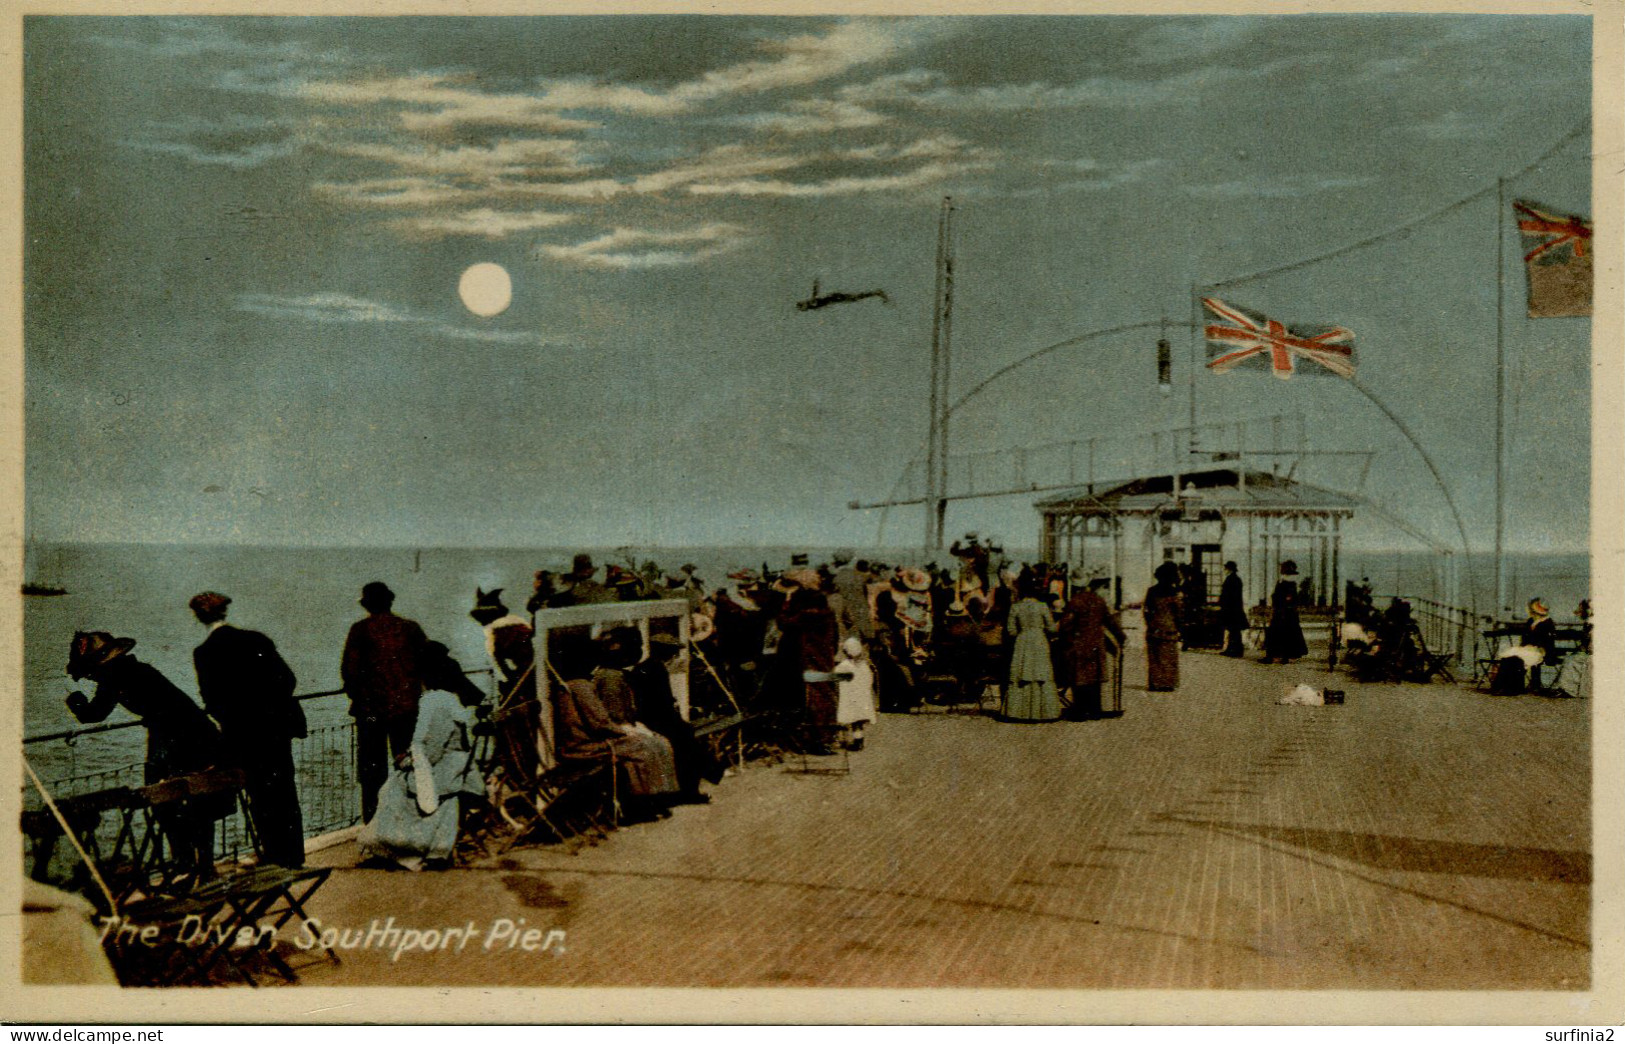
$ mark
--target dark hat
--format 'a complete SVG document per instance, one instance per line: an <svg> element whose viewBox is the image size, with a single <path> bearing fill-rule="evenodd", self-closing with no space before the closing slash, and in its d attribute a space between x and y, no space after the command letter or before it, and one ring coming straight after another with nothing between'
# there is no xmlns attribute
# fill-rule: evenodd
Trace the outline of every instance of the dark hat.
<svg viewBox="0 0 1625 1044"><path fill-rule="evenodd" d="M1163 583L1177 583L1180 578L1180 572L1179 565L1172 561L1165 561L1155 568L1154 576L1157 581Z"/></svg>
<svg viewBox="0 0 1625 1044"><path fill-rule="evenodd" d="M1298 575L1298 568L1293 560L1286 560L1281 563L1280 571L1282 575L1293 576Z"/></svg>
<svg viewBox="0 0 1625 1044"><path fill-rule="evenodd" d="M132 638L117 638L107 632L93 632L75 632L71 643L67 672L74 680L85 677L114 658L125 653L137 643Z"/></svg>
<svg viewBox="0 0 1625 1044"><path fill-rule="evenodd" d="M363 586L360 598L360 605L369 608L375 606L386 608L392 605L395 599L395 594L386 584L380 581L372 581Z"/></svg>
<svg viewBox="0 0 1625 1044"><path fill-rule="evenodd" d="M200 617L206 617L212 620L223 618L227 608L231 603L231 598L215 592L207 591L196 595L189 600L189 608Z"/></svg>
<svg viewBox="0 0 1625 1044"><path fill-rule="evenodd" d="M596 568L590 555L585 553L578 553L573 558L571 571L569 577L576 579L584 579L592 577L596 572Z"/></svg>
<svg viewBox="0 0 1625 1044"><path fill-rule="evenodd" d="M477 588L475 604L469 615L481 624L485 624L506 614L507 609L500 596L503 589L498 588L487 591Z"/></svg>
<svg viewBox="0 0 1625 1044"><path fill-rule="evenodd" d="M691 563L686 563L680 567L682 572L685 574L692 574L697 570L697 566Z"/></svg>
<svg viewBox="0 0 1625 1044"><path fill-rule="evenodd" d="M791 568L804 567L809 565L809 555L806 553L795 553L791 555L790 564Z"/></svg>

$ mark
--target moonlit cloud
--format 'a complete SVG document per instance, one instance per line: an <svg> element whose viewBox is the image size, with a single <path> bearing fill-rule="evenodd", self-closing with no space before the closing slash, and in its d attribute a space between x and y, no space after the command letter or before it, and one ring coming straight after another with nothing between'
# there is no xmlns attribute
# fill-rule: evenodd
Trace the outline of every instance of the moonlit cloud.
<svg viewBox="0 0 1625 1044"><path fill-rule="evenodd" d="M338 292L319 292L305 295L283 295L256 293L239 295L236 301L237 310L276 319L323 324L388 325L408 326L435 338L515 345L543 345L551 343L534 332L488 329L459 325L435 318L414 314L387 304Z"/></svg>
<svg viewBox="0 0 1625 1044"><path fill-rule="evenodd" d="M763 132L790 135L806 135L866 129L883 126L890 122L888 117L853 102L836 99L811 99L792 103L786 111L757 114L741 118L739 122Z"/></svg>
<svg viewBox="0 0 1625 1044"><path fill-rule="evenodd" d="M437 238L456 236L481 237L496 240L515 234L557 227L575 221L574 215L547 211L498 211L487 207L444 215L432 214L396 219L390 226L420 237Z"/></svg>
<svg viewBox="0 0 1625 1044"><path fill-rule="evenodd" d="M894 174L843 176L808 182L793 182L775 179L747 179L690 185L688 190L691 194L706 196L809 198L847 196L869 193L906 191L939 184L954 176L991 165L991 161L967 161L953 163L933 162L924 164L911 170Z"/></svg>
<svg viewBox="0 0 1625 1044"><path fill-rule="evenodd" d="M546 85L544 101L557 110L607 110L651 116L671 116L689 112L700 106L726 98L814 84L832 79L855 68L887 59L911 46L921 33L908 23L859 20L837 24L827 32L803 34L761 44L771 57L751 60L711 71L664 91L648 90L625 85L563 80Z"/></svg>
<svg viewBox="0 0 1625 1044"><path fill-rule="evenodd" d="M393 114L404 129L421 135L439 132L465 125L523 128L553 132L584 130L597 126L594 122L560 116L557 106L529 93L487 93L460 86L445 76L413 75L360 81L317 81L300 84L293 91L300 97L311 102L335 106L358 107L385 106L401 110Z"/></svg>
<svg viewBox="0 0 1625 1044"><path fill-rule="evenodd" d="M129 147L143 151L176 156L198 164L243 169L257 167L271 161L289 156L299 151L301 144L298 140L289 138L282 141L251 144L234 147L215 147L187 141L132 140L122 143Z"/></svg>
<svg viewBox="0 0 1625 1044"><path fill-rule="evenodd" d="M866 84L848 86L840 92L842 99L859 104L900 105L954 112L1027 112L1086 107L1134 107L1190 98L1193 93L1212 86L1216 80L1236 75L1224 70L1194 69L1159 78L1137 79L1103 76L1072 83L1029 82L969 87L949 85L940 73L916 70L880 77Z"/></svg>
<svg viewBox="0 0 1625 1044"><path fill-rule="evenodd" d="M714 223L687 230L665 231L618 228L608 234L575 245L545 245L539 248L540 254L551 259L580 267L624 271L689 265L737 249L748 239L748 231L738 225L727 223Z"/></svg>
<svg viewBox="0 0 1625 1044"><path fill-rule="evenodd" d="M465 146L448 148L354 143L334 146L333 151L343 155L385 163L408 172L476 178L491 178L576 172L582 169L580 142L569 139L543 138L504 139L488 147Z"/></svg>

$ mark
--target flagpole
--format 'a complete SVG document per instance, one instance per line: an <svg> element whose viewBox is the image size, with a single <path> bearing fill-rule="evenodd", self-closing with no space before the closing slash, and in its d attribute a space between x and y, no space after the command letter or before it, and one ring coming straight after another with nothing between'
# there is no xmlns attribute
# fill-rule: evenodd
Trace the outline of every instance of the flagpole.
<svg viewBox="0 0 1625 1044"><path fill-rule="evenodd" d="M1496 419L1495 442L1495 518L1494 553L1495 614L1498 620L1507 607L1508 597L1504 564L1505 504L1504 499L1505 449L1504 421L1505 417L1504 288L1504 192L1505 178L1497 180L1497 204L1495 216L1497 305L1496 320Z"/></svg>
<svg viewBox="0 0 1625 1044"><path fill-rule="evenodd" d="M1377 407L1408 440L1429 470L1444 498L1456 525L1462 546L1464 558L1470 561L1471 550L1464 522L1448 486L1438 468L1417 437L1405 423L1383 402L1356 378L1348 378L1346 383L1362 394L1369 401ZM1469 607L1475 618L1478 612L1474 585L1468 584Z"/></svg>
<svg viewBox="0 0 1625 1044"><path fill-rule="evenodd" d="M1198 357L1198 345L1201 340L1201 318L1197 284L1193 282L1190 287L1193 315L1193 328L1190 351L1189 453L1194 454L1196 447L1196 426L1197 408L1196 404Z"/></svg>

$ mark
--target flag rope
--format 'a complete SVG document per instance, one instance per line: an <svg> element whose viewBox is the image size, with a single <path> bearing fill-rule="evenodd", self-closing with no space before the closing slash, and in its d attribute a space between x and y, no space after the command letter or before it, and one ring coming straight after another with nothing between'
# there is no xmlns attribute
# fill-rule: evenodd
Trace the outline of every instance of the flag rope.
<svg viewBox="0 0 1625 1044"><path fill-rule="evenodd" d="M1412 230L1455 211L1492 194L1499 194L1503 182L1519 178L1535 169L1590 127L1589 121L1584 121L1572 129L1532 162L1517 172L1464 197L1398 226L1342 246L1323 254L1244 275L1208 284L1203 289L1212 290L1237 286L1287 272L1296 270L1350 253Z"/></svg>

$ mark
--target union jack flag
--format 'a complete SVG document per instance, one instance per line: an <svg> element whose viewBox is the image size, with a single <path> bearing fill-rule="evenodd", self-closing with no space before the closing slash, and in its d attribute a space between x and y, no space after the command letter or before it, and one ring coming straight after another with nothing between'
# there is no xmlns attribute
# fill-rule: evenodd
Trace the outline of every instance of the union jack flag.
<svg viewBox="0 0 1625 1044"><path fill-rule="evenodd" d="M1593 234L1592 225L1581 217L1547 213L1527 203L1515 201L1514 208L1519 216L1518 226L1528 248L1524 261L1532 261L1554 251L1560 255L1564 246L1570 247L1576 258L1584 257Z"/></svg>
<svg viewBox="0 0 1625 1044"><path fill-rule="evenodd" d="M1550 212L1526 201L1514 201L1513 205L1525 252L1524 258L1528 282L1528 315L1535 318L1590 315L1592 311L1593 267L1590 245L1593 233L1592 224L1583 217Z"/></svg>
<svg viewBox="0 0 1625 1044"><path fill-rule="evenodd" d="M1218 320L1204 326L1209 356L1208 368L1220 373L1227 372L1251 357L1267 355L1274 377L1288 380L1295 371L1295 359L1306 359L1339 376L1352 379L1355 374L1353 332L1343 327L1292 327L1256 312L1231 305L1214 298L1202 298L1203 305ZM1310 367L1309 373L1319 373L1318 369Z"/></svg>

